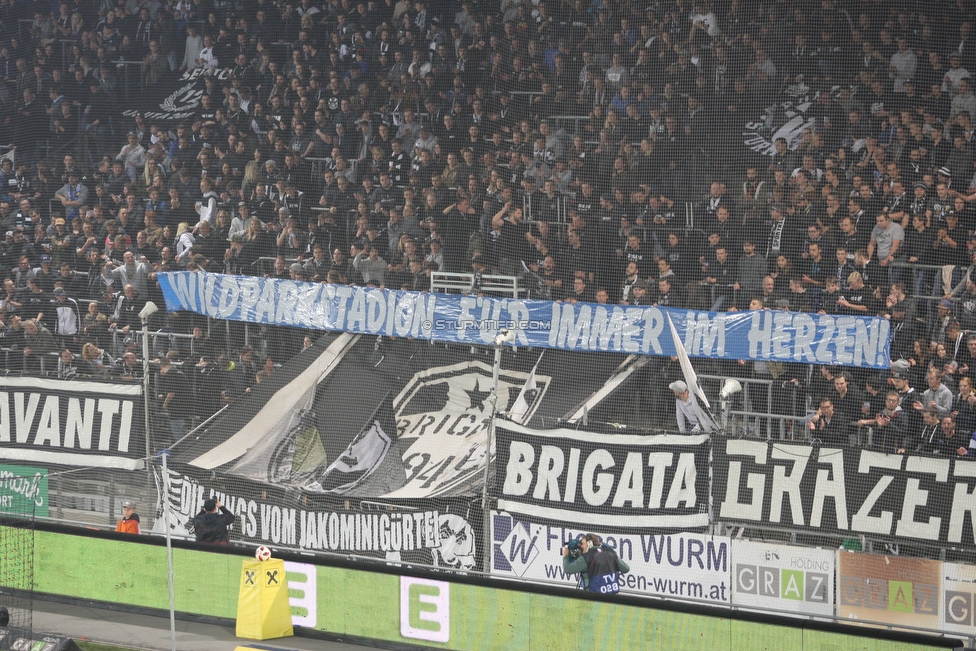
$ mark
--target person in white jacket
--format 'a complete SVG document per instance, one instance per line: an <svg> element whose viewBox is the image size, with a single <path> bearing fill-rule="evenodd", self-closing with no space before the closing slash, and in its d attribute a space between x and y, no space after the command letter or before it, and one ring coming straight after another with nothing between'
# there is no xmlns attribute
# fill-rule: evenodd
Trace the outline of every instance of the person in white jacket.
<svg viewBox="0 0 976 651"><path fill-rule="evenodd" d="M915 54L908 46L906 37L899 37L898 42L898 50L891 57L889 64L889 76L893 81L893 91L896 93L905 93L904 83L915 78L918 60Z"/></svg>
<svg viewBox="0 0 976 651"><path fill-rule="evenodd" d="M192 247L195 243L195 239L192 229L185 222L178 225L176 240L176 259L182 266L186 266L192 255Z"/></svg>
<svg viewBox="0 0 976 651"><path fill-rule="evenodd" d="M212 74L218 69L218 60L214 52L214 45L212 37L208 35L204 37L204 45L199 55L196 60L198 67L202 68L206 74Z"/></svg>
<svg viewBox="0 0 976 651"><path fill-rule="evenodd" d="M950 56L950 69L944 74L943 79L942 91L949 93L953 98L959 91L959 80L966 78L971 78L971 74L967 69L962 66L962 56L958 53L952 53Z"/></svg>
<svg viewBox="0 0 976 651"><path fill-rule="evenodd" d="M185 52L183 60L180 67L180 71L191 71L197 69L201 65L198 61L204 45L203 37L199 34L195 25L187 24L187 35L185 43Z"/></svg>

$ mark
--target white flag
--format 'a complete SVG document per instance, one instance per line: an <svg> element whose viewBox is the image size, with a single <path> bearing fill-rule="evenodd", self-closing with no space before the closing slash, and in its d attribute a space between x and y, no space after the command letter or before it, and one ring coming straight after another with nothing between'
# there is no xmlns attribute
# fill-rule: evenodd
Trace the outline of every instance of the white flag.
<svg viewBox="0 0 976 651"><path fill-rule="evenodd" d="M693 406L698 416L698 421L702 431L707 432L718 431L718 427L711 415L709 402L706 395L699 385L697 375L671 318L668 313L668 321L680 367L685 381L689 388ZM705 410L700 406L699 400L705 404Z"/></svg>
<svg viewBox="0 0 976 651"><path fill-rule="evenodd" d="M538 388L535 377L535 373L539 363L545 353L543 351L526 380L520 392L509 413L509 418L519 424L524 424L524 420L529 412L531 406L531 402L534 402L538 394Z"/></svg>

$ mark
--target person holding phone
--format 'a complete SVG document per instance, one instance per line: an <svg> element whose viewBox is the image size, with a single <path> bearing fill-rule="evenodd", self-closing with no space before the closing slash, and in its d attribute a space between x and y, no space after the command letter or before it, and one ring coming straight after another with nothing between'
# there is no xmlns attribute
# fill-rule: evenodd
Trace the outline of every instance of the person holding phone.
<svg viewBox="0 0 976 651"><path fill-rule="evenodd" d="M841 422L842 418L838 418L831 398L824 396L820 401L819 408L810 417L807 422L807 428L812 438L820 439L823 445L831 447L846 447L850 445L850 438L846 424Z"/></svg>
<svg viewBox="0 0 976 651"><path fill-rule="evenodd" d="M219 499L211 498L204 501L202 509L193 519L192 523L197 542L224 545L229 544L229 535L228 526L232 525L236 518L234 514L223 506Z"/></svg>

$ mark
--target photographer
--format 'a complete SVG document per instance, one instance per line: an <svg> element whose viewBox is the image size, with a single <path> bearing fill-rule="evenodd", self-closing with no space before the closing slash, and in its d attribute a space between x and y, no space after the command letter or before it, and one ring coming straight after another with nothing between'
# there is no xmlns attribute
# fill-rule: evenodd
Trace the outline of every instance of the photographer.
<svg viewBox="0 0 976 651"><path fill-rule="evenodd" d="M618 574L630 572L630 566L618 556L614 550L603 545L599 536L594 533L588 533L579 541L574 540L562 548L564 572L568 575L580 574L580 585L583 589L602 594L614 594L619 592Z"/></svg>
<svg viewBox="0 0 976 651"><path fill-rule="evenodd" d="M236 517L233 513L223 506L220 500L213 498L208 498L204 502L200 512L194 517L192 523L197 542L225 545L229 544L229 537L228 526L235 522Z"/></svg>

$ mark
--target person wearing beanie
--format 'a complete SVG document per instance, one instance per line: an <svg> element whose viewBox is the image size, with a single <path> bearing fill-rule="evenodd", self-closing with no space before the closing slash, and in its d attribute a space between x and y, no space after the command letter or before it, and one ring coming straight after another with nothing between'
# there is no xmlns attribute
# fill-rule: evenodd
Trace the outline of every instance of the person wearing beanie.
<svg viewBox="0 0 976 651"><path fill-rule="evenodd" d="M687 383L682 380L678 380L669 384L669 389L673 392L675 399L676 417L679 433L696 432L702 431L698 416L698 409L697 404L688 387Z"/></svg>

